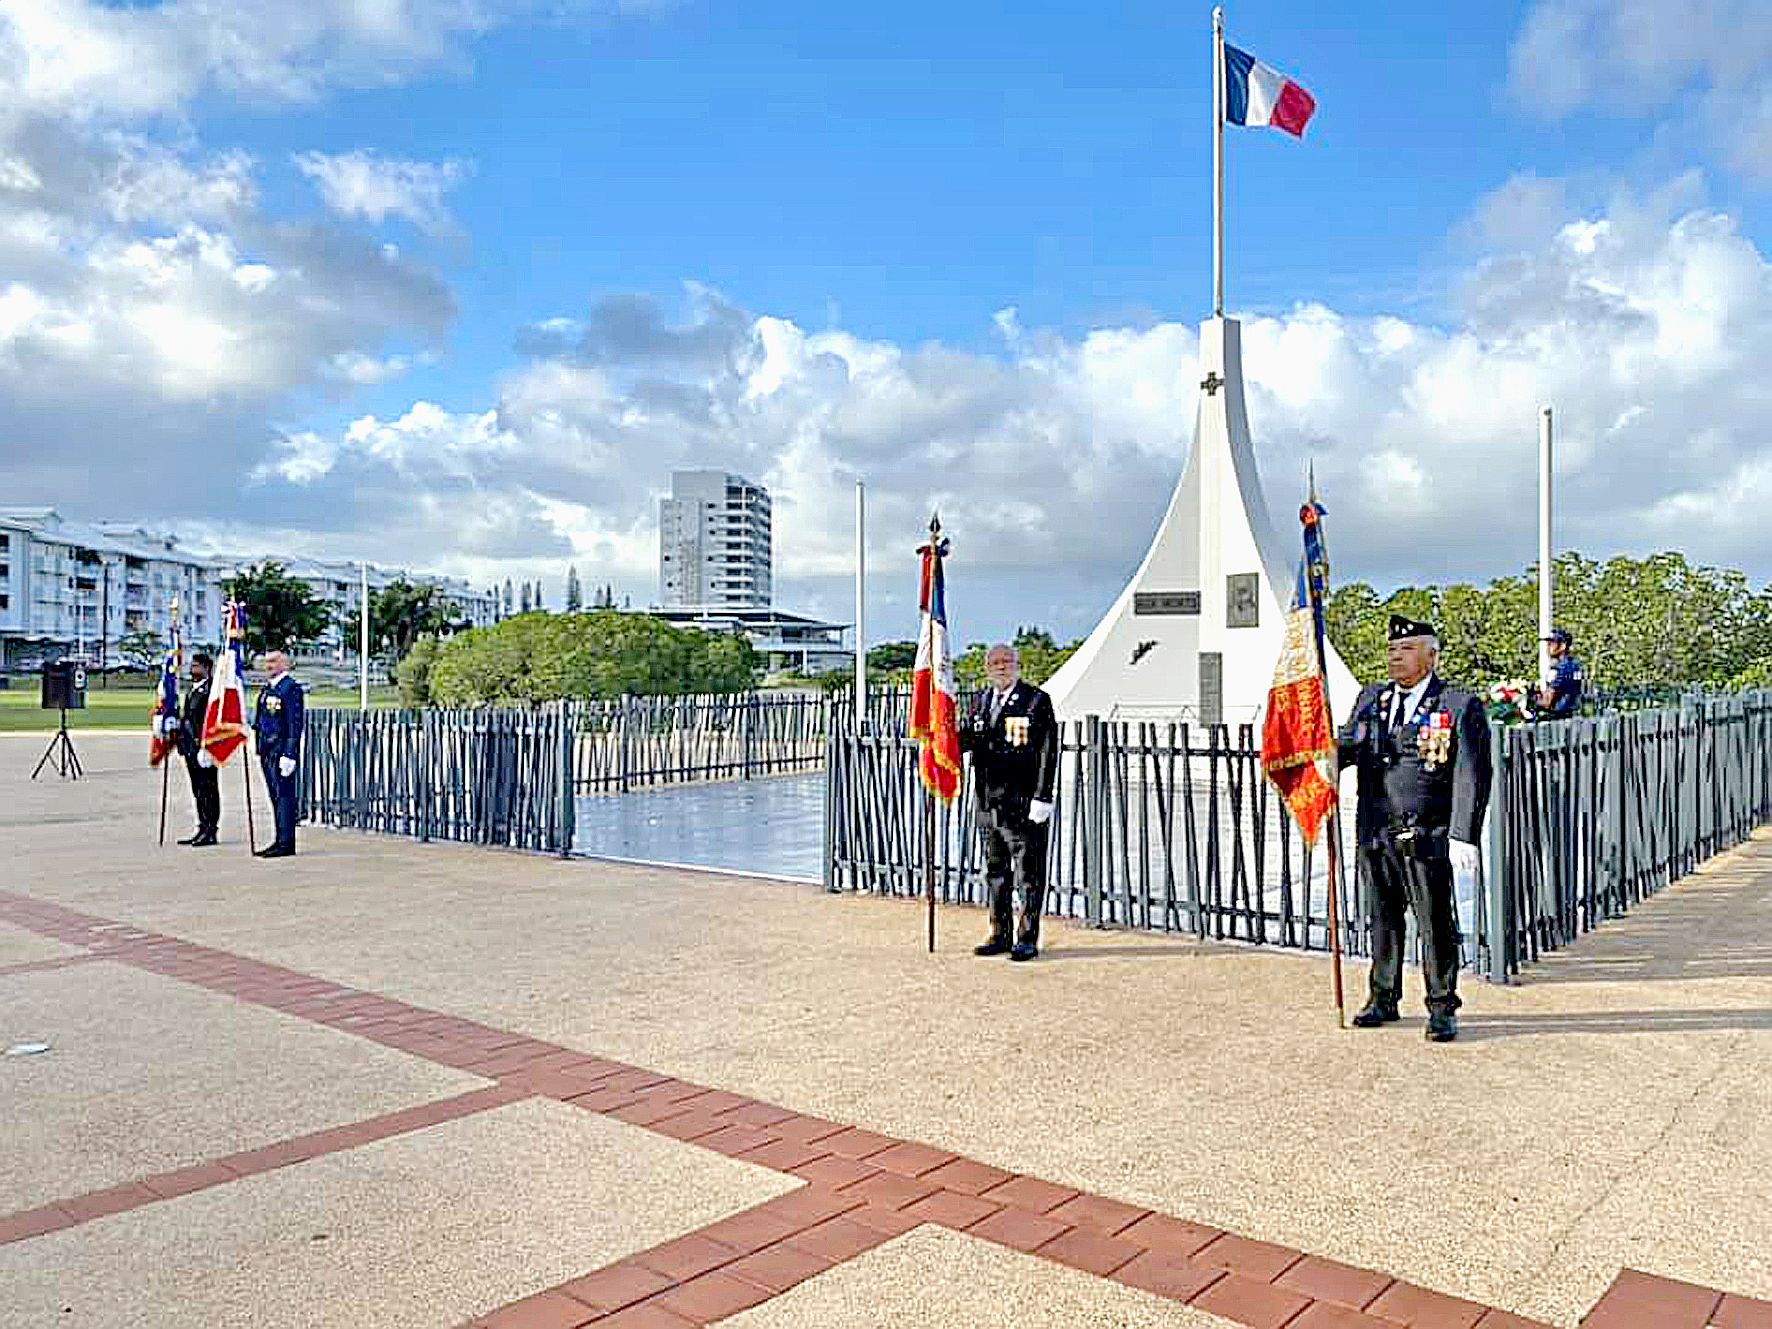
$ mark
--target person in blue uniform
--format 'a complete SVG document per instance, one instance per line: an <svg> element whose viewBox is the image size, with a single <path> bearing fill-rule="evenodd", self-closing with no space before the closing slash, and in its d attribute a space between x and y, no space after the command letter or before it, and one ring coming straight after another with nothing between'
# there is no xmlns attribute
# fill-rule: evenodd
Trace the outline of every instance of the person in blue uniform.
<svg viewBox="0 0 1772 1329"><path fill-rule="evenodd" d="M257 750L272 803L276 837L271 845L257 853L260 858L276 858L294 855L297 812L298 769L303 727L303 689L290 675L290 656L279 650L270 650L261 659L268 679L258 694L253 725Z"/></svg>
<svg viewBox="0 0 1772 1329"><path fill-rule="evenodd" d="M1571 718L1578 714L1585 683L1585 671L1571 653L1572 637L1567 630L1558 627L1544 638L1550 658L1550 679L1540 690L1535 720Z"/></svg>
<svg viewBox="0 0 1772 1329"><path fill-rule="evenodd" d="M1416 920L1428 1013L1427 1038L1440 1043L1455 1039L1460 942L1454 887L1455 873L1475 879L1479 842L1491 785L1490 735L1484 705L1473 693L1447 685L1435 671L1440 647L1432 625L1392 614L1388 629L1387 682L1364 687L1339 738L1340 765L1357 767L1357 820L1358 861L1371 909L1373 959L1367 1005L1353 1018L1356 1028L1376 1028L1399 1018L1406 921L1411 912Z"/></svg>

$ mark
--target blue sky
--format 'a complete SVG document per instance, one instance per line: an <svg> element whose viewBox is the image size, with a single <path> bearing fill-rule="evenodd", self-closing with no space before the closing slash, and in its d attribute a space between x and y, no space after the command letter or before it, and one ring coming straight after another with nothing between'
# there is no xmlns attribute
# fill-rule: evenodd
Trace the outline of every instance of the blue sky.
<svg viewBox="0 0 1772 1329"><path fill-rule="evenodd" d="M1102 522L1034 607L1065 631L1083 630L1137 558L1185 456L1192 327L1210 310L1209 6L946 3L869 7L705 0L417 0L394 12L362 0L240 1L230 10L58 0L42 17L0 16L8 110L0 128L0 246L17 243L11 323L0 301L0 502L57 502L75 516L140 515L210 535L559 582L567 560L643 602L651 593L650 513L671 465L724 465L772 483L782 504L778 583L809 608L840 609L844 530L833 499L857 473L879 486L887 525L940 499L975 513L992 594L1006 599L1084 510ZM1772 324L1761 244L1772 165L1772 115L1757 92L1772 69L1772 21L1744 0L1709 0L1678 16L1639 0L1553 0L1449 6L1248 2L1230 7L1229 38L1306 85L1320 106L1304 143L1270 130L1228 130L1229 297L1252 338L1252 414L1263 464L1288 475L1307 452L1345 493L1380 474L1417 516L1362 524L1339 542L1353 573L1384 584L1517 570L1530 541L1468 539L1449 527L1465 466L1505 473L1528 455L1531 429L1483 417L1495 393L1526 422L1544 399L1568 407L1568 541L1599 554L1684 541L1691 516L1759 493L1757 406L1742 378ZM129 469L72 474L64 456L104 418L135 421L136 445L227 459L203 485L163 494ZM1692 553L1772 576L1772 546L1745 527L1693 531ZM90 193L121 169L148 183L127 199Z"/></svg>

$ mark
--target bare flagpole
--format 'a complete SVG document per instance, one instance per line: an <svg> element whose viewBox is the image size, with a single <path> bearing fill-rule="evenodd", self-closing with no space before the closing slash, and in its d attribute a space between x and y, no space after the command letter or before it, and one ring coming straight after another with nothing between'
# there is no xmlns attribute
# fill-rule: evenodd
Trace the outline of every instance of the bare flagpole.
<svg viewBox="0 0 1772 1329"><path fill-rule="evenodd" d="M1213 307L1214 317L1220 318L1224 316L1224 108L1225 98L1224 75L1224 15L1221 7L1213 10L1213 157L1214 191L1213 271L1214 285Z"/></svg>

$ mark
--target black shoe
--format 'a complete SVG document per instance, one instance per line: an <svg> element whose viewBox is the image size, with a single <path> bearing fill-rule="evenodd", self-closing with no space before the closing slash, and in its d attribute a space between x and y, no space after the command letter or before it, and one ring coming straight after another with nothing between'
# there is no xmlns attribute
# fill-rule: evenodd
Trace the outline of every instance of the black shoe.
<svg viewBox="0 0 1772 1329"><path fill-rule="evenodd" d="M1441 1043L1454 1041L1457 1036L1457 1025L1456 1016L1450 1011L1430 1012L1426 1029L1426 1036L1429 1041Z"/></svg>
<svg viewBox="0 0 1772 1329"><path fill-rule="evenodd" d="M1008 941L994 937L974 948L974 954L978 956L994 956L1008 953L1011 948Z"/></svg>
<svg viewBox="0 0 1772 1329"><path fill-rule="evenodd" d="M195 848L215 846L218 842L217 836L212 832L204 832L188 840L180 842Z"/></svg>
<svg viewBox="0 0 1772 1329"><path fill-rule="evenodd" d="M197 844L203 837L203 831L197 831L188 837L182 838L176 841L177 844L183 846L192 846Z"/></svg>
<svg viewBox="0 0 1772 1329"><path fill-rule="evenodd" d="M294 855L294 850L285 846L273 845L263 850L257 851L256 856L265 859L279 858Z"/></svg>
<svg viewBox="0 0 1772 1329"><path fill-rule="evenodd" d="M1037 946L1031 943L1019 942L1009 951L1011 960L1019 962L1031 960L1037 956L1038 950Z"/></svg>
<svg viewBox="0 0 1772 1329"><path fill-rule="evenodd" d="M1400 1017L1398 1008L1394 1005L1389 1005L1378 1003L1369 1003L1352 1018L1351 1024L1357 1028L1376 1028L1388 1023L1396 1022Z"/></svg>

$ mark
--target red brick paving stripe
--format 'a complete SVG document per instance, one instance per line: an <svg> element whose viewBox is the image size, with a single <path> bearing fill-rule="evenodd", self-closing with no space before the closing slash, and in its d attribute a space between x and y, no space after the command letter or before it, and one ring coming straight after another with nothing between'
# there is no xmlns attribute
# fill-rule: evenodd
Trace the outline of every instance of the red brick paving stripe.
<svg viewBox="0 0 1772 1329"><path fill-rule="evenodd" d="M1310 1304L1309 1300L1300 1294L1235 1273L1227 1273L1208 1287L1191 1302L1193 1306L1254 1329L1279 1329Z"/></svg>
<svg viewBox="0 0 1772 1329"><path fill-rule="evenodd" d="M1078 1195L1079 1191L1027 1176L1017 1176L983 1193L985 1198L1039 1213L1047 1213Z"/></svg>
<svg viewBox="0 0 1772 1329"><path fill-rule="evenodd" d="M971 1235L982 1237L1001 1245L1031 1253L1068 1229L1068 1225L1046 1216L1007 1206L995 1214L975 1224L968 1230Z"/></svg>
<svg viewBox="0 0 1772 1329"><path fill-rule="evenodd" d="M1080 1194L1048 1211L1052 1217L1077 1226L1110 1235L1129 1227L1149 1214L1149 1210L1097 1195ZM986 1199L998 1199L994 1193L987 1193Z"/></svg>
<svg viewBox="0 0 1772 1329"><path fill-rule="evenodd" d="M1718 1329L1772 1329L1772 1301L1764 1301L1727 1293L1713 1313L1711 1323Z"/></svg>
<svg viewBox="0 0 1772 1329"><path fill-rule="evenodd" d="M1364 1310L1370 1315L1403 1324L1413 1329L1472 1329L1487 1309L1475 1303L1437 1293L1402 1281L1396 1281Z"/></svg>
<svg viewBox="0 0 1772 1329"><path fill-rule="evenodd" d="M920 1220L939 1224L958 1231L966 1231L979 1222L1001 1211L1002 1206L959 1192L941 1190L908 1206L903 1210L909 1216Z"/></svg>
<svg viewBox="0 0 1772 1329"><path fill-rule="evenodd" d="M1287 1323L1286 1329L1395 1329L1395 1322L1377 1319L1340 1304L1316 1300L1307 1306L1298 1316Z"/></svg>
<svg viewBox="0 0 1772 1329"><path fill-rule="evenodd" d="M1223 1268L1205 1265L1165 1251L1146 1250L1111 1275L1115 1281L1174 1300L1186 1302L1197 1297L1215 1282L1229 1275Z"/></svg>
<svg viewBox="0 0 1772 1329"><path fill-rule="evenodd" d="M1124 1240L1092 1230L1071 1228L1041 1246L1035 1253L1043 1257L1098 1275L1107 1276L1145 1253L1144 1249Z"/></svg>
<svg viewBox="0 0 1772 1329"><path fill-rule="evenodd" d="M1219 1229L1153 1212L1124 1229L1118 1235L1151 1249L1189 1258L1225 1234ZM1391 1280L1384 1277L1385 1284Z"/></svg>
<svg viewBox="0 0 1772 1329"><path fill-rule="evenodd" d="M364 1120L299 1136L115 1186L65 1198L38 1209L0 1217L0 1245L167 1200L268 1171L500 1107L528 1096L503 1086L494 1085ZM44 1225L52 1215L60 1215L65 1221Z"/></svg>
<svg viewBox="0 0 1772 1329"><path fill-rule="evenodd" d="M1645 1329L1652 1325L1657 1329L1707 1329L1723 1299L1721 1291L1624 1268L1582 1323L1585 1329Z"/></svg>
<svg viewBox="0 0 1772 1329"><path fill-rule="evenodd" d="M1277 1284L1315 1299L1359 1310L1365 1309L1395 1280L1388 1275L1312 1256L1308 1256L1294 1263L1276 1278Z"/></svg>
<svg viewBox="0 0 1772 1329"><path fill-rule="evenodd" d="M111 958L504 1082L468 1095L317 1133L0 1218L0 1245L428 1125L538 1093L807 1179L808 1186L567 1284L524 1299L473 1322L498 1329L686 1329L731 1315L928 1220L1192 1304L1253 1329L1363 1329L1385 1325L1431 1329L1543 1329L1532 1321L1347 1266L976 1162L944 1150L813 1117L727 1091L707 1088L235 955L0 890L0 917L40 934L88 948L88 954L0 968L0 976ZM1663 1329L1772 1329L1772 1304L1625 1270L1584 1323L1587 1329L1630 1329L1651 1321Z"/></svg>

